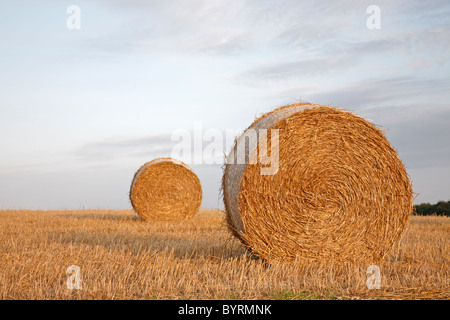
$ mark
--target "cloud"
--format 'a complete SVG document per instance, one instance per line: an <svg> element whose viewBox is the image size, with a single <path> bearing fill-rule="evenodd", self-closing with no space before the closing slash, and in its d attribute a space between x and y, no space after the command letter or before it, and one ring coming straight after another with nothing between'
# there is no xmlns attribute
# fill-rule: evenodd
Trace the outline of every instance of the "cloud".
<svg viewBox="0 0 450 320"><path fill-rule="evenodd" d="M356 109L374 107L391 106L401 106L415 103L419 100L425 102L426 100L433 101L448 101L449 96L450 80L446 78L429 78L425 79L403 76L398 77L371 79L366 79L355 82L333 90L312 94L305 98L312 102L340 106L352 109Z"/></svg>
<svg viewBox="0 0 450 320"><path fill-rule="evenodd" d="M413 182L413 190L418 196L415 202L416 204L426 202L435 203L441 200L445 201L449 200L448 190L450 190L450 179L438 178L439 177L446 177L450 176L450 165L445 167L430 167L415 169L407 169Z"/></svg>
<svg viewBox="0 0 450 320"><path fill-rule="evenodd" d="M448 140L450 136L450 78L426 78L399 76L387 78L365 79L332 90L314 93L305 94L305 87L294 88L283 92L283 96L295 96L309 102L342 107L368 119L377 125L381 125L383 130L387 130L387 136L409 168L450 167L450 150ZM315 88L306 88L311 91Z"/></svg>
<svg viewBox="0 0 450 320"><path fill-rule="evenodd" d="M237 76L237 79L251 80L255 79L260 80L284 80L292 78L302 78L309 77L325 73L329 73L336 72L340 70L346 69L356 64L355 59L330 59L320 58L318 59L310 59L293 62L287 62L265 65L248 70Z"/></svg>
<svg viewBox="0 0 450 320"><path fill-rule="evenodd" d="M407 108L404 108L402 113L398 113L386 122L387 135L392 144L397 148L402 158L409 168L450 167L450 149L448 141L448 137L450 137L450 105L439 108L433 108L423 105L419 106L418 105ZM382 112L382 109L377 112Z"/></svg>
<svg viewBox="0 0 450 320"><path fill-rule="evenodd" d="M178 129L169 134L149 136L133 137L113 137L100 141L86 143L73 151L72 156L77 158L94 167L99 163L109 163L131 159L142 159L148 161L158 157L173 157L184 162L189 165L194 164L222 164L225 156L233 142L236 135L240 130L234 129L223 130L218 128L202 128L200 122L195 125L194 130Z"/></svg>
<svg viewBox="0 0 450 320"><path fill-rule="evenodd" d="M288 43L297 43L304 47L305 42L309 39L318 41L318 32L325 38L332 38L337 26L345 25L344 19L335 18L336 12L341 16L343 10L340 5L330 1L312 5L299 1L263 2L230 0L225 2L212 0L206 1L197 0L172 2L138 1L132 1L133 7L128 0L103 2L115 10L123 10L128 14L123 16L121 23L116 23L114 30L89 41L88 45L101 50L131 50L135 49L158 52L162 50L180 54L192 54L221 55L253 53L269 48L273 50L276 46L280 49ZM317 16L322 21L317 25ZM348 2L347 7L352 6Z"/></svg>
<svg viewBox="0 0 450 320"><path fill-rule="evenodd" d="M112 137L106 140L86 143L75 150L72 154L76 157L86 161L104 161L108 162L123 158L130 158L137 157L152 158L160 156L170 156L173 144L171 141L171 135L167 134L161 135L127 138Z"/></svg>
<svg viewBox="0 0 450 320"><path fill-rule="evenodd" d="M150 53L156 55L168 54L185 58L196 56L206 56L221 64L223 57L234 67L225 71L235 73L227 76L233 84L255 86L260 81L302 81L313 76L334 75L340 71L339 77L343 77L352 72L361 72L368 68L382 68L391 74L394 68L426 68L447 63L450 40L449 23L442 12L450 12L449 5L443 0L429 5L416 1L403 1L394 3L387 1L379 1L382 12L382 30L368 31L365 25L367 4L353 1L322 1L313 4L291 0L276 2L199 0L169 2L139 1L114 0L103 3L113 9L126 11L122 23L116 23L115 28L106 34L87 40L86 45L95 51L102 51L107 53L134 54ZM197 62L197 69L202 70L202 64Z"/></svg>

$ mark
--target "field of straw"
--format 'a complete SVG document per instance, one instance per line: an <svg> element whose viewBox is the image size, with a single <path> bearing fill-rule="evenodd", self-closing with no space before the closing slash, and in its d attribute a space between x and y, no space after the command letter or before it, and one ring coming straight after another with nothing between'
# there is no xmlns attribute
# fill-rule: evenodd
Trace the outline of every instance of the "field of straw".
<svg viewBox="0 0 450 320"><path fill-rule="evenodd" d="M296 262L266 265L261 261L250 256L240 242L231 237L227 229L223 211L201 210L190 222L170 223L165 222L151 223L145 222L131 210L65 210L61 211L0 211L0 299L450 299L450 273L449 263L450 251L450 218L412 216L402 244L390 259L378 264L381 272L381 289L368 289L366 282L369 276L366 272L368 265L303 265ZM67 289L67 268L72 265L80 266L81 289Z"/></svg>

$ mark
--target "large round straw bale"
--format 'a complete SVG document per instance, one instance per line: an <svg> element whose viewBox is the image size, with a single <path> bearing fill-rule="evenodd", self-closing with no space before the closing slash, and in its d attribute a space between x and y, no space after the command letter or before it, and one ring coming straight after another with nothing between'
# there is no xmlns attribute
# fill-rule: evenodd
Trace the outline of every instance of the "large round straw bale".
<svg viewBox="0 0 450 320"><path fill-rule="evenodd" d="M291 261L295 259L306 261L380 261L400 239L405 229L412 210L413 200L412 185L402 162L382 131L365 119L339 108L303 103L298 103L276 109L261 116L236 140L225 164L222 185L228 227L253 253L267 261ZM248 144L248 155L243 162L238 162L240 146ZM275 155L271 165L262 162L260 155ZM258 139L251 141L248 133L253 130L259 133ZM267 138L260 133L267 129Z"/></svg>
<svg viewBox="0 0 450 320"><path fill-rule="evenodd" d="M144 220L155 221L176 221L191 218L197 213L200 207L202 198L202 191L200 182L197 176L187 165L180 161L169 158L158 158L146 163L135 173L130 190L130 199L134 209Z"/></svg>

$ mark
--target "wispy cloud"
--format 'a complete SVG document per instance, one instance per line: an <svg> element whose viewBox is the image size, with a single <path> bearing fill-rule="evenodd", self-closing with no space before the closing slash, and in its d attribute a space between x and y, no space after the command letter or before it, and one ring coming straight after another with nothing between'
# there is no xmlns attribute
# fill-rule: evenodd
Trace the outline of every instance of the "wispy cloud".
<svg viewBox="0 0 450 320"><path fill-rule="evenodd" d="M391 107L408 105L419 100L424 102L428 99L435 101L441 100L444 104L448 105L450 93L450 79L446 78L431 78L425 79L413 77L399 76L398 77L371 79L366 79L353 83L348 84L334 90L308 95L308 99L317 103L329 104L337 106L341 106L353 109L357 109L367 107L382 107L388 105Z"/></svg>
<svg viewBox="0 0 450 320"><path fill-rule="evenodd" d="M327 74L350 68L356 64L356 60L347 58L343 59L333 59L320 58L316 59L310 59L293 62L285 62L260 66L246 71L237 76L237 80L254 80L254 79L267 81L268 80L288 80L294 78L302 78L314 76L322 74Z"/></svg>
<svg viewBox="0 0 450 320"><path fill-rule="evenodd" d="M142 136L138 137L113 137L103 140L90 142L80 146L72 152L72 156L86 163L91 166L95 166L98 163L108 163L130 159L140 159L140 161L148 161L160 157L174 157L189 164L222 164L225 156L233 142L236 135L241 130L233 129L224 130L217 128L195 128L191 130L182 129L173 131L171 134Z"/></svg>
<svg viewBox="0 0 450 320"><path fill-rule="evenodd" d="M213 0L207 1L198 0L169 2L147 1L131 1L134 6L130 6L130 1L117 0L107 2L133 14L135 21L125 20L118 30L113 30L104 36L104 44L117 42L126 46L157 46L161 49L182 49L189 53L225 54L237 51L250 51L268 48L283 50L301 49L302 51L321 52L328 50L341 50L354 49L356 54L409 46L414 42L443 46L448 46L448 16L450 5L445 1L438 1L428 4L421 1L401 1L394 3L387 1L380 1L384 21L388 27L402 23L407 18L410 25L403 23L400 27L390 28L390 32L381 33L374 37L369 35L365 25L367 5L356 1L322 1L312 4L307 2L291 1L268 2L231 0L226 2ZM90 44L102 43L101 39L97 39Z"/></svg>
<svg viewBox="0 0 450 320"><path fill-rule="evenodd" d="M167 134L161 135L126 138L114 137L101 141L90 142L83 145L76 149L73 153L74 156L83 160L92 162L99 161L107 162L119 159L139 157L141 158L150 159L160 156L169 156L173 146L171 139L171 135Z"/></svg>

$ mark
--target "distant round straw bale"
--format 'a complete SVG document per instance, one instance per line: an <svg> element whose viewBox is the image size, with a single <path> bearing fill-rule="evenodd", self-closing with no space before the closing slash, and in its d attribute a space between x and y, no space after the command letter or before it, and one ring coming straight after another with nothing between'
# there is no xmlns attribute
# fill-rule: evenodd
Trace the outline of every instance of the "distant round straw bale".
<svg viewBox="0 0 450 320"><path fill-rule="evenodd" d="M144 164L135 174L130 187L130 199L134 209L144 220L153 221L177 221L192 218L199 210L202 198L202 191L200 182L197 176L187 165L180 161L169 158L159 158Z"/></svg>
<svg viewBox="0 0 450 320"><path fill-rule="evenodd" d="M365 119L339 108L305 103L298 103L276 109L261 116L236 140L233 148L227 157L222 180L222 188L228 227L254 254L268 261L291 261L295 259L303 261L378 261L387 255L401 238L412 210L413 200L412 185L402 162L382 131ZM244 162L242 152L247 144L248 149Z"/></svg>

